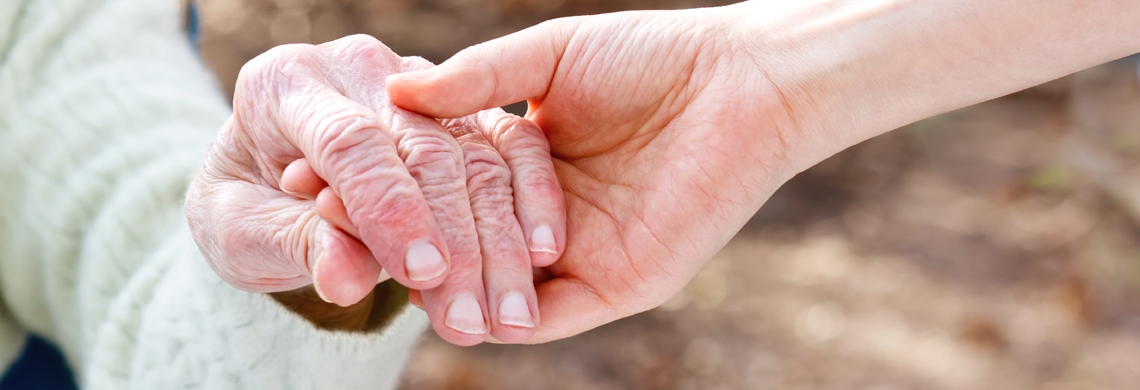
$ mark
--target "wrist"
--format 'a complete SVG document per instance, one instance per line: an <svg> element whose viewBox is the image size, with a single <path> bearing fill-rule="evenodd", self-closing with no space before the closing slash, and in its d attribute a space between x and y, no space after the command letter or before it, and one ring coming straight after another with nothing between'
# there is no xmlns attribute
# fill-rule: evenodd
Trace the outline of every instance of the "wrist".
<svg viewBox="0 0 1140 390"><path fill-rule="evenodd" d="M722 8L733 29L731 44L739 57L747 57L775 91L782 109L780 125L787 162L793 172L800 172L852 145L906 123L915 107L891 107L886 100L890 98L889 89L873 90L867 88L876 72L882 72L894 62L913 62L914 59L900 58L915 54L906 51L892 52L884 39L897 32L884 28L885 20L908 0L888 0L853 2L838 0L814 0L792 3L763 0L752 0ZM883 114L874 112L883 108L892 108Z"/></svg>
<svg viewBox="0 0 1140 390"><path fill-rule="evenodd" d="M802 170L843 149L871 137L924 118L1007 94L1140 51L1140 4L1132 0L1106 0L1098 3L1066 0L1012 0L998 3L987 0L948 0L940 1L884 0L860 1L818 0L793 4L764 0L754 0L722 8L735 30L732 36L783 97L788 116L794 119L793 141L795 169Z"/></svg>

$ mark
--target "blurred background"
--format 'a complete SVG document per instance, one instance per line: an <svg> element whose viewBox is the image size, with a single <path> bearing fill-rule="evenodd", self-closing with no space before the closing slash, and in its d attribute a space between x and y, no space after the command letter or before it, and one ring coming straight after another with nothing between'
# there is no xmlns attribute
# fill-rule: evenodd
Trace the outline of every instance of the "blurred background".
<svg viewBox="0 0 1140 390"><path fill-rule="evenodd" d="M567 340L536 346L454 347L429 334L412 359L402 385L406 389L1084 389L1140 389L1140 141L1140 95L1136 61L1122 60L986 103L919 122L857 146L796 177L781 190L683 292L662 307ZM647 0L201 0L201 54L230 94L240 65L274 45L298 42L319 43L354 33L372 34L403 55L419 55L438 63L460 49L555 17L633 9L662 9L722 5L733 1Z"/></svg>

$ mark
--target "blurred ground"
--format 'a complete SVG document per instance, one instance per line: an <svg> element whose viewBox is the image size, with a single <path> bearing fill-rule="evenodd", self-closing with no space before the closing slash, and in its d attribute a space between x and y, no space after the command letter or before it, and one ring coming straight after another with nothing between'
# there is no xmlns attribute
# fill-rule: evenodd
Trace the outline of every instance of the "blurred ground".
<svg viewBox="0 0 1140 390"><path fill-rule="evenodd" d="M1038 389L1140 389L1140 153L1140 93L1135 62L1120 61L1000 99L920 122L857 146L798 176L784 187L684 291L665 306L568 340L537 346L452 347L429 334L414 357L404 380L405 389ZM203 56L229 89L242 63L277 43L321 42L358 31L373 34L403 55L421 55L437 63L463 47L557 16L641 8L671 8L721 4L728 1L562 0L203 0Z"/></svg>

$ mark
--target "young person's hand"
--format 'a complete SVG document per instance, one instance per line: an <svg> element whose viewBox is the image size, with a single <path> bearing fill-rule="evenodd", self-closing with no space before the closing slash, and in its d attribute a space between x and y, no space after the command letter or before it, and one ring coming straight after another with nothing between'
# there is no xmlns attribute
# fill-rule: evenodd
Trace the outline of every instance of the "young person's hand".
<svg viewBox="0 0 1140 390"><path fill-rule="evenodd" d="M791 172L784 156L791 123L780 93L731 36L727 24L709 21L717 15L708 9L684 12L637 12L555 20L507 37L467 49L437 68L388 78L388 93L399 106L432 116L453 117L530 98L531 112L527 115L547 133L568 209L568 245L562 259L546 269L554 278L537 286L544 325L535 342L565 337L660 304L685 285ZM500 137L492 130L486 138Z"/></svg>
<svg viewBox="0 0 1140 390"><path fill-rule="evenodd" d="M318 46L292 45L275 48L243 67L235 93L234 114L221 130L189 192L186 211L194 236L211 267L226 281L249 292L276 292L292 290L312 283L322 299L345 307L363 300L387 274L410 289L423 290L424 305L438 334L455 344L472 345L489 337L516 343L530 338L539 320L531 267L549 265L559 257L565 241L563 202L544 136L533 123L496 109L446 123L398 109L388 101L383 81L390 74L433 66L420 58L400 58L370 36L353 36Z"/></svg>
<svg viewBox="0 0 1140 390"><path fill-rule="evenodd" d="M388 92L396 105L434 117L456 117L526 99L531 107L527 116L547 133L568 210L567 250L560 261L546 269L554 278L537 286L544 322L532 343L562 338L656 306L678 292L759 208L775 189L798 172L851 145L916 120L1015 91L1140 50L1140 3L1133 0L1082 2L1067 0L956 0L925 2L898 0L854 2L821 0L804 2L752 1L720 8L673 11L629 12L554 20L465 50L436 68L388 78Z"/></svg>

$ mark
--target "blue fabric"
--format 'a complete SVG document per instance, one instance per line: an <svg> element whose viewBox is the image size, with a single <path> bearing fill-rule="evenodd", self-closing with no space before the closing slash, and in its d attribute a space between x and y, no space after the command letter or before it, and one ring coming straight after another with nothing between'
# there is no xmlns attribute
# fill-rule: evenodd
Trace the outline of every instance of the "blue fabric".
<svg viewBox="0 0 1140 390"><path fill-rule="evenodd" d="M46 390L78 390L73 377L60 352L52 345L39 337L31 336L28 341L20 357L9 370L0 377L0 390L23 390L27 389Z"/></svg>
<svg viewBox="0 0 1140 390"><path fill-rule="evenodd" d="M192 0L188 4L186 17L186 21L188 37L192 46L196 49L199 47L200 37L201 32L200 29L200 21L198 9L196 1Z"/></svg>

